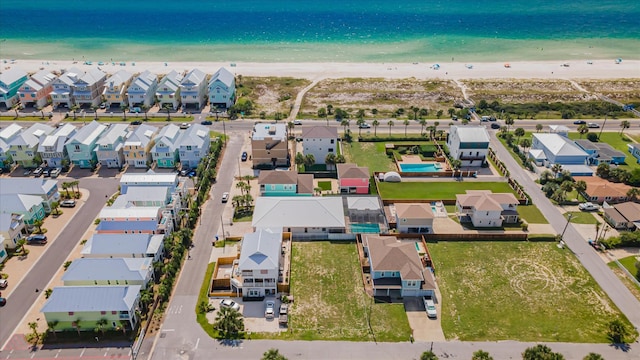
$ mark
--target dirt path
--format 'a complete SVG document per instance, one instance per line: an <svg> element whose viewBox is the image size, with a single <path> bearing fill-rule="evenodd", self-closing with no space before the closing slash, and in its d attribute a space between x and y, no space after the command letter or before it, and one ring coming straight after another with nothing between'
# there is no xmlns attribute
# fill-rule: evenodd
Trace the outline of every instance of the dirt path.
<svg viewBox="0 0 640 360"><path fill-rule="evenodd" d="M575 81L570 79L566 79L567 81L571 83L571 85L579 91L586 93L590 93L589 91L584 88L576 82Z"/></svg>
<svg viewBox="0 0 640 360"><path fill-rule="evenodd" d="M300 91L297 95L295 101L293 105L290 113L286 121L292 121L296 119L300 109L301 103L303 99L307 92L311 89L319 82L325 79L327 76L321 75L313 79L311 83Z"/></svg>

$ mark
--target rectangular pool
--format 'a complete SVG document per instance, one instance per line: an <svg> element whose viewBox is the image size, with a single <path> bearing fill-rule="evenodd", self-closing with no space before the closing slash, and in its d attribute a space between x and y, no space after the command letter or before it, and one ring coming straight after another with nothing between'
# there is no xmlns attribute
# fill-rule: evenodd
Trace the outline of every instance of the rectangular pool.
<svg viewBox="0 0 640 360"><path fill-rule="evenodd" d="M380 232L380 228L379 224L371 223L352 223L351 226L351 232L354 233L367 233L372 234L370 233L379 234Z"/></svg>
<svg viewBox="0 0 640 360"><path fill-rule="evenodd" d="M442 170L441 164L436 163L423 163L425 164L417 163L418 164L410 163L399 163L398 165L400 168L401 172L438 172Z"/></svg>

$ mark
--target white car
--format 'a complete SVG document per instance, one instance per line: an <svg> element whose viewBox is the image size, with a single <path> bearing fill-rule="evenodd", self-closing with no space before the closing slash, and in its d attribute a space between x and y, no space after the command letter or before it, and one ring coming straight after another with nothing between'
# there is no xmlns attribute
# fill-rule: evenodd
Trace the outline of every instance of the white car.
<svg viewBox="0 0 640 360"><path fill-rule="evenodd" d="M579 205L578 208L583 211L595 211L599 209L599 206L590 202L586 202Z"/></svg>
<svg viewBox="0 0 640 360"><path fill-rule="evenodd" d="M437 316L437 312L435 304L433 300L425 297L423 300L427 314L428 318L436 318Z"/></svg>
<svg viewBox="0 0 640 360"><path fill-rule="evenodd" d="M294 120L294 125L302 125L302 122L299 120Z"/></svg>
<svg viewBox="0 0 640 360"><path fill-rule="evenodd" d="M275 302L272 300L268 300L266 301L265 318L268 319L273 319L275 315Z"/></svg>
<svg viewBox="0 0 640 360"><path fill-rule="evenodd" d="M221 202L224 203L228 202L229 198L229 194L228 192L224 192L222 195Z"/></svg>
<svg viewBox="0 0 640 360"><path fill-rule="evenodd" d="M224 299L220 301L220 307L225 307L233 309L237 311L240 311L240 305L232 300L230 299Z"/></svg>
<svg viewBox="0 0 640 360"><path fill-rule="evenodd" d="M180 128L181 129L187 129L189 128L191 124L187 123L181 123Z"/></svg>

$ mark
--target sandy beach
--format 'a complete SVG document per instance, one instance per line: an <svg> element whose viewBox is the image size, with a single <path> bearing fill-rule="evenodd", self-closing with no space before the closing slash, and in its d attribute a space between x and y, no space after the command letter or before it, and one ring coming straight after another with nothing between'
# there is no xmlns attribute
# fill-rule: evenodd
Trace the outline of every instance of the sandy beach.
<svg viewBox="0 0 640 360"><path fill-rule="evenodd" d="M2 69L18 67L30 73L43 69L58 71L75 67L82 69L97 67L109 74L125 69L135 73L147 70L157 74L165 74L172 70L183 71L198 68L211 75L221 67L225 67L237 75L248 76L268 76L301 78L310 79L358 77L365 78L387 78L398 79L403 78L430 79L546 79L607 79L636 78L640 77L640 60L624 60L617 64L614 59L609 60L579 61L541 61L500 63L494 62L468 64L455 62L440 62L437 70L434 63L265 63L243 62L232 63L224 62L128 62L124 65L108 63L100 66L95 62L91 65L86 65L80 61L23 60L17 59L15 61L2 64Z"/></svg>

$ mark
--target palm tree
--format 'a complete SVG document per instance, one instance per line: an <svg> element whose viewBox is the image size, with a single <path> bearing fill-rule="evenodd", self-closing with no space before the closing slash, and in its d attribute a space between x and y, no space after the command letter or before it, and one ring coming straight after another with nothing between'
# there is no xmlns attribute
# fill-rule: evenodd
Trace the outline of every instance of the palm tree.
<svg viewBox="0 0 640 360"><path fill-rule="evenodd" d="M421 133L420 131L421 137L424 133L424 130L426 126L427 122L426 119L421 119L420 121L421 129Z"/></svg>
<svg viewBox="0 0 640 360"><path fill-rule="evenodd" d="M144 309L146 310L153 300L153 296L152 292L148 289L141 290L140 301L142 304Z"/></svg>
<svg viewBox="0 0 640 360"><path fill-rule="evenodd" d="M509 131L509 127L514 124L514 120L511 116L510 114L507 114L505 119L505 123L507 126L507 132Z"/></svg>
<svg viewBox="0 0 640 360"><path fill-rule="evenodd" d="M342 125L344 129L344 133L347 134L347 129L349 126L350 121L347 119L342 119L340 123L341 127Z"/></svg>
<svg viewBox="0 0 640 360"><path fill-rule="evenodd" d="M410 109L412 110L414 114L413 118L414 120L418 120L418 114L420 110L418 107L411 106Z"/></svg>
<svg viewBox="0 0 640 360"><path fill-rule="evenodd" d="M582 125L578 126L577 131L579 132L580 136L581 139L583 135L589 132L589 129L587 125L585 124L580 124Z"/></svg>
<svg viewBox="0 0 640 360"><path fill-rule="evenodd" d="M565 196L565 198L567 193L573 191L574 187L574 183L571 181L567 180L563 182L562 183L560 187L564 193Z"/></svg>
<svg viewBox="0 0 640 360"><path fill-rule="evenodd" d="M551 168L551 170L554 174L556 178L559 172L560 173L562 170L562 165L557 163L555 163Z"/></svg>
<svg viewBox="0 0 640 360"><path fill-rule="evenodd" d="M362 126L365 122L363 118L358 118L358 120L356 122L357 126L358 124L358 129L359 131L358 136L361 137L361 134ZM364 110L360 110L358 111L362 111Z"/></svg>
<svg viewBox="0 0 640 360"><path fill-rule="evenodd" d="M452 177L455 177L456 172L460 169L462 164L461 160L457 159L454 159L450 161L450 165L453 171Z"/></svg>
<svg viewBox="0 0 640 360"><path fill-rule="evenodd" d="M32 330L33 334L32 333L34 340L34 345L38 343L40 339L40 335L37 330L38 330L38 323L36 322L29 322L28 325L31 330Z"/></svg>
<svg viewBox="0 0 640 360"><path fill-rule="evenodd" d="M453 108L449 108L447 111L450 117L454 117L453 116L455 112L455 109Z"/></svg>
<svg viewBox="0 0 640 360"><path fill-rule="evenodd" d="M43 220L39 219L35 219L37 220L34 220L33 225L37 228L36 232L38 233L42 233L42 230Z"/></svg>
<svg viewBox="0 0 640 360"><path fill-rule="evenodd" d="M442 116L444 112L444 111L440 109L440 110L437 111L436 115L437 119L440 119Z"/></svg>
<svg viewBox="0 0 640 360"><path fill-rule="evenodd" d="M141 108L144 113L145 117L145 121L149 120L148 119L148 111L149 111L151 107L150 106L146 104L142 104L141 107Z"/></svg>
<svg viewBox="0 0 640 360"><path fill-rule="evenodd" d="M101 332L103 336L105 333L105 328L104 328L107 324L108 323L107 319L103 318L102 318L96 321L96 330Z"/></svg>
<svg viewBox="0 0 640 360"><path fill-rule="evenodd" d="M97 112L98 106L96 105L91 105L90 108L94 113L94 119L97 120L98 120L98 116Z"/></svg>
<svg viewBox="0 0 640 360"><path fill-rule="evenodd" d="M213 325L214 329L219 332L219 337L223 339L233 339L237 338L240 333L244 330L244 322L242 316L239 312L234 309L226 307L221 307L217 313L215 321Z"/></svg>
<svg viewBox="0 0 640 360"><path fill-rule="evenodd" d="M630 122L626 120L622 120L619 126L621 127L620 135L622 135L623 131L626 129L630 128Z"/></svg>
<svg viewBox="0 0 640 360"><path fill-rule="evenodd" d="M263 360L287 360L287 358L281 354L280 354L278 349L272 348L268 350L268 351L264 353L262 358L260 359Z"/></svg>
<svg viewBox="0 0 640 360"><path fill-rule="evenodd" d="M577 192L581 194L587 189L587 185L585 181L581 180L579 181L578 181L574 184L574 188Z"/></svg>
<svg viewBox="0 0 640 360"><path fill-rule="evenodd" d="M426 351L422 353L420 357L420 360L438 360L438 358L433 351Z"/></svg>
<svg viewBox="0 0 640 360"><path fill-rule="evenodd" d="M374 136L377 137L377 128L380 124L378 120L376 119L374 119L372 123L372 125L374 128Z"/></svg>
<svg viewBox="0 0 640 360"><path fill-rule="evenodd" d="M403 124L405 127L405 139L407 136L407 129L410 123L409 120L405 120L404 119Z"/></svg>
<svg viewBox="0 0 640 360"><path fill-rule="evenodd" d="M333 153L328 153L325 158L325 164L327 165L327 169L331 169L331 170L335 168L336 160L336 155Z"/></svg>
<svg viewBox="0 0 640 360"><path fill-rule="evenodd" d="M76 104L77 105L73 105L70 110L73 112L73 120L77 120L76 113L80 108L80 106Z"/></svg>
<svg viewBox="0 0 640 360"><path fill-rule="evenodd" d="M389 137L391 137L391 127L395 125L394 124L393 120L388 120L390 121L386 124L389 126Z"/></svg>
<svg viewBox="0 0 640 360"><path fill-rule="evenodd" d="M295 163L298 165L300 165L304 163L304 155L302 153L298 152L295 156Z"/></svg>
<svg viewBox="0 0 640 360"><path fill-rule="evenodd" d="M306 154L304 158L304 162L305 166L310 166L314 165L316 161L314 155L312 154Z"/></svg>
<svg viewBox="0 0 640 360"><path fill-rule="evenodd" d="M51 332L54 336L54 338L57 338L57 335L55 329L59 323L58 320L55 320L47 322L47 330Z"/></svg>
<svg viewBox="0 0 640 360"><path fill-rule="evenodd" d="M488 352L481 350L477 350L479 351L474 352L471 360L493 360L493 358Z"/></svg>
<svg viewBox="0 0 640 360"><path fill-rule="evenodd" d="M632 200L636 200L638 196L639 194L640 196L640 188L636 187L631 187L626 194L629 199Z"/></svg>
<svg viewBox="0 0 640 360"><path fill-rule="evenodd" d="M172 108L171 104L167 103L164 103L161 108L167 112L167 121L171 121L170 113L172 109Z"/></svg>
<svg viewBox="0 0 640 360"><path fill-rule="evenodd" d="M525 134L525 130L522 128L517 128L516 130L515 128L514 134L517 138L517 142L519 142L520 137L524 136Z"/></svg>
<svg viewBox="0 0 640 360"><path fill-rule="evenodd" d="M327 127L329 124L327 114L327 112L325 108L320 108L317 110L317 114L319 118L325 118L325 119L327 123Z"/></svg>
<svg viewBox="0 0 640 360"><path fill-rule="evenodd" d="M81 335L80 331L81 327L81 319L79 316L73 323L72 321L72 326L75 327L79 336Z"/></svg>
<svg viewBox="0 0 640 360"><path fill-rule="evenodd" d="M328 115L332 115L333 106L330 104L329 103L326 107L327 116Z"/></svg>
<svg viewBox="0 0 640 360"><path fill-rule="evenodd" d="M26 245L26 239L22 238L17 241L16 245L20 250L20 256L25 256L26 254L25 243Z"/></svg>
<svg viewBox="0 0 640 360"><path fill-rule="evenodd" d="M525 138L520 141L520 144L523 148L525 150L531 146L531 140L527 138Z"/></svg>
<svg viewBox="0 0 640 360"><path fill-rule="evenodd" d="M52 212L54 215L58 215L59 213L59 205L60 205L58 201L53 201L50 205Z"/></svg>
<svg viewBox="0 0 640 360"><path fill-rule="evenodd" d="M535 128L538 133L543 129L543 125L538 123L539 124L536 124Z"/></svg>

